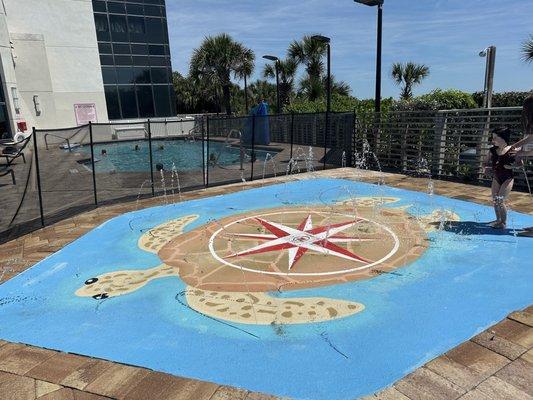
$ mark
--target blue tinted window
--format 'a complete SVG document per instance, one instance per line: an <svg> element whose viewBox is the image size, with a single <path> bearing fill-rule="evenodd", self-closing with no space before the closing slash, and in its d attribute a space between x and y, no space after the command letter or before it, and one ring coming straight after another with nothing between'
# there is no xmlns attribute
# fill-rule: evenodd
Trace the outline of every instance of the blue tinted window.
<svg viewBox="0 0 533 400"><path fill-rule="evenodd" d="M115 68L113 67L102 67L102 75L104 84L114 84L116 83L116 79Z"/></svg>
<svg viewBox="0 0 533 400"><path fill-rule="evenodd" d="M163 25L163 20L160 18L146 18L145 25L146 23L146 35L148 43L166 43Z"/></svg>
<svg viewBox="0 0 533 400"><path fill-rule="evenodd" d="M168 83L167 73L167 69L165 68L152 68L151 70L152 78L152 82L155 83Z"/></svg>
<svg viewBox="0 0 533 400"><path fill-rule="evenodd" d="M141 83L139 84L146 83L144 84L152 82L151 81L150 74L150 69L145 67L135 67L134 70L134 77L135 83Z"/></svg>
<svg viewBox="0 0 533 400"><path fill-rule="evenodd" d="M108 115L108 119L121 119L120 106L118 99L117 87L113 85L114 86L105 86L104 88L106 100Z"/></svg>
<svg viewBox="0 0 533 400"><path fill-rule="evenodd" d="M110 2L108 2L108 12L111 13L125 14L125 7L124 3Z"/></svg>
<svg viewBox="0 0 533 400"><path fill-rule="evenodd" d="M161 16L161 7L157 6L150 5L146 5L145 8L145 15L148 16Z"/></svg>
<svg viewBox="0 0 533 400"><path fill-rule="evenodd" d="M146 55L148 54L148 46L144 44L132 44L131 46L132 48L132 52L133 54Z"/></svg>
<svg viewBox="0 0 533 400"><path fill-rule="evenodd" d="M113 55L101 55L100 57L100 61L101 65L114 65Z"/></svg>
<svg viewBox="0 0 533 400"><path fill-rule="evenodd" d="M98 43L98 46L100 54L112 54L111 45L110 43Z"/></svg>
<svg viewBox="0 0 533 400"><path fill-rule="evenodd" d="M168 65L168 61L169 59L165 57L159 57L153 56L155 57L150 57L150 65L155 66L166 66Z"/></svg>
<svg viewBox="0 0 533 400"><path fill-rule="evenodd" d="M143 5L137 4L126 4L126 9L128 14L131 15L144 15L144 9Z"/></svg>
<svg viewBox="0 0 533 400"><path fill-rule="evenodd" d="M153 85L154 100L156 111L156 116L161 117L170 116L170 104L169 87L165 85Z"/></svg>
<svg viewBox="0 0 533 400"><path fill-rule="evenodd" d="M146 30L145 21L144 17L128 16L127 20L128 22L128 26L130 37L132 42L146 42Z"/></svg>
<svg viewBox="0 0 533 400"><path fill-rule="evenodd" d="M130 45L128 44L114 44L113 47L114 54L131 54Z"/></svg>
<svg viewBox="0 0 533 400"><path fill-rule="evenodd" d="M112 40L115 42L125 42L129 41L128 32L128 27L126 21L126 17L121 15L109 15L109 21Z"/></svg>
<svg viewBox="0 0 533 400"><path fill-rule="evenodd" d="M109 26L107 18L107 15L103 14L95 14L94 17L97 36L98 41L109 41L110 39Z"/></svg>
<svg viewBox="0 0 533 400"><path fill-rule="evenodd" d="M106 2L104 1L94 0L92 1L93 7L93 11L96 12L106 12Z"/></svg>
<svg viewBox="0 0 533 400"><path fill-rule="evenodd" d="M120 99L122 111L122 118L137 118L138 116L134 86L120 86L118 87Z"/></svg>
<svg viewBox="0 0 533 400"><path fill-rule="evenodd" d="M144 118L153 117L154 115L154 100L152 94L152 87L153 86L149 85L141 86L136 86L137 95L137 99L139 107L139 116Z"/></svg>
<svg viewBox="0 0 533 400"><path fill-rule="evenodd" d="M140 66L149 66L149 58L146 56L134 56L133 59L133 65Z"/></svg>
<svg viewBox="0 0 533 400"><path fill-rule="evenodd" d="M134 83L133 68L129 67L118 67L116 68L117 78L117 83L120 84L130 84Z"/></svg>
<svg viewBox="0 0 533 400"><path fill-rule="evenodd" d="M165 47L162 45L150 45L149 48L149 54L152 55L165 55Z"/></svg>
<svg viewBox="0 0 533 400"><path fill-rule="evenodd" d="M115 56L114 58L116 66L117 65L131 65L133 64L131 56Z"/></svg>

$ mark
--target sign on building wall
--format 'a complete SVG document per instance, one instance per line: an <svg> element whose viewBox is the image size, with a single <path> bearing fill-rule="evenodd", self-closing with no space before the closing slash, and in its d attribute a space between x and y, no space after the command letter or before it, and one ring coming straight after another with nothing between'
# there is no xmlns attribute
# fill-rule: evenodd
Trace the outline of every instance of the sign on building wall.
<svg viewBox="0 0 533 400"><path fill-rule="evenodd" d="M83 103L81 104L75 104L74 106L77 126L88 124L90 122L98 122L97 119L96 107L95 103Z"/></svg>

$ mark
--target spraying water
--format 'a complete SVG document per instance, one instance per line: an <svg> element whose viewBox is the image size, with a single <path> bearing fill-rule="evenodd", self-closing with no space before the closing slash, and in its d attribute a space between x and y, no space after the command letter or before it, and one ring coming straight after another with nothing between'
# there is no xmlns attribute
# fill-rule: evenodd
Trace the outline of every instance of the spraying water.
<svg viewBox="0 0 533 400"><path fill-rule="evenodd" d="M262 186L264 185L264 181L266 172L267 163L270 161L272 168L274 176L275 177L277 176L276 171L276 164L273 157L270 153L267 153L263 162L262 179Z"/></svg>
<svg viewBox="0 0 533 400"><path fill-rule="evenodd" d="M161 180L161 184L163 189L163 200L166 205L168 203L167 196L166 184L165 180L164 171L163 169L160 169Z"/></svg>
<svg viewBox="0 0 533 400"><path fill-rule="evenodd" d="M176 167L174 161L172 164L171 174L172 180L172 190L174 190L174 184L173 186L174 180L174 176L177 184L178 196L180 203L182 200L181 190L181 186L180 181L179 174ZM174 197L174 192L173 195Z"/></svg>

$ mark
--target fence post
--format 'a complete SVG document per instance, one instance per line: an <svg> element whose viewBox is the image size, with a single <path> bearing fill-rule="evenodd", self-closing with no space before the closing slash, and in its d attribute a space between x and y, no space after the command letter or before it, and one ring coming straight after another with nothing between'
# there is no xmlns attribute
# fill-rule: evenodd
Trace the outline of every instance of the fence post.
<svg viewBox="0 0 533 400"><path fill-rule="evenodd" d="M150 171L151 187L152 197L156 196L155 195L154 178L153 165L152 144L151 122L149 118L147 121L148 132L149 150Z"/></svg>
<svg viewBox="0 0 533 400"><path fill-rule="evenodd" d="M447 125L447 114L442 111L437 111L435 125L435 137L434 135L435 145L434 162L433 164L434 172L437 176L441 176L443 172L445 157L446 147Z"/></svg>
<svg viewBox="0 0 533 400"><path fill-rule="evenodd" d="M94 147L93 136L93 132L92 121L89 121L89 133L90 141L91 157L92 173L93 187L94 197L94 201L96 206L98 205L97 194L96 177L95 168Z"/></svg>
<svg viewBox="0 0 533 400"><path fill-rule="evenodd" d="M34 126L32 129L33 140L36 170L37 183L38 189L38 194L40 214L40 218L42 227L44 227L45 226L44 219L43 207L42 194L39 165L38 150L37 145L36 130Z"/></svg>
<svg viewBox="0 0 533 400"><path fill-rule="evenodd" d="M201 118L201 133L202 153L202 172L203 184L205 188L206 186L206 177L205 158L205 151L204 144L205 146L204 131L204 118Z"/></svg>
<svg viewBox="0 0 533 400"><path fill-rule="evenodd" d="M291 112L291 116L290 133L290 147L289 170L289 174L292 174L292 162L293 154L294 134L294 112Z"/></svg>
<svg viewBox="0 0 533 400"><path fill-rule="evenodd" d="M480 141L477 146L477 150L478 158L476 166L477 168L477 180L478 182L482 180L484 175L484 170L483 165L486 152L486 143L488 143L489 138L490 134L491 118L491 107L486 109L487 112L486 119L484 124Z"/></svg>
<svg viewBox="0 0 533 400"><path fill-rule="evenodd" d="M209 143L210 143L209 136L209 131L210 127L209 120L209 115L207 115L206 120L206 127L207 147L207 159L208 157L206 168L206 180L205 187L207 188L209 185L209 171L210 155L209 150L210 152Z"/></svg>
<svg viewBox="0 0 533 400"><path fill-rule="evenodd" d="M251 160L251 174L250 181L253 181L254 166L255 160L255 129L256 119L255 121L256 116L252 114L252 141Z"/></svg>
<svg viewBox="0 0 533 400"><path fill-rule="evenodd" d="M355 107L353 111L353 116L352 133L351 135L349 149L350 153L349 157L350 167L354 167L355 165L356 140L357 130L357 113Z"/></svg>
<svg viewBox="0 0 533 400"><path fill-rule="evenodd" d="M327 145L329 134L329 123L330 115L329 111L326 111L325 127L324 140L324 147L323 166L324 171L326 168L326 159L327 149Z"/></svg>

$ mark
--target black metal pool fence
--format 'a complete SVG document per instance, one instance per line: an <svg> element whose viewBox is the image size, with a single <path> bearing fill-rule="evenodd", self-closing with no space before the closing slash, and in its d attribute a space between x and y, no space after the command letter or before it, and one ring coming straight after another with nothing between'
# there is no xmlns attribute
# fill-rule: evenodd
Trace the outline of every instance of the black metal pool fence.
<svg viewBox="0 0 533 400"><path fill-rule="evenodd" d="M159 195L163 203L179 201L180 192L212 186L330 168L353 167L405 173L444 179L456 179L477 184L487 184L487 178L483 176L481 166L489 145L490 129L496 125L509 126L517 139L520 135L520 108L499 109L401 112L358 114L351 112L330 114L328 130L326 126L326 113L290 114L249 117L199 116L194 118L163 120L156 119L116 123L96 123L66 129L34 130L31 140L25 148L26 162L18 158L8 166L14 171L15 185L9 175L0 176L0 243L23 234L100 205ZM532 175L532 163L528 162L517 174L516 188L527 191L526 177Z"/></svg>
<svg viewBox="0 0 533 400"><path fill-rule="evenodd" d="M274 176L350 165L345 160L350 157L354 123L354 112L343 113L331 113L327 130L325 113L276 115L248 117L208 116L180 119L153 119L129 122L96 123L65 129L42 130L34 129L31 140L25 149L26 163L19 159L11 165L16 179L15 185L8 176L0 177L0 197L3 211L0 218L0 243L27 232L101 205L151 196L162 196L162 202L176 202L183 191L230 183L254 180Z"/></svg>

